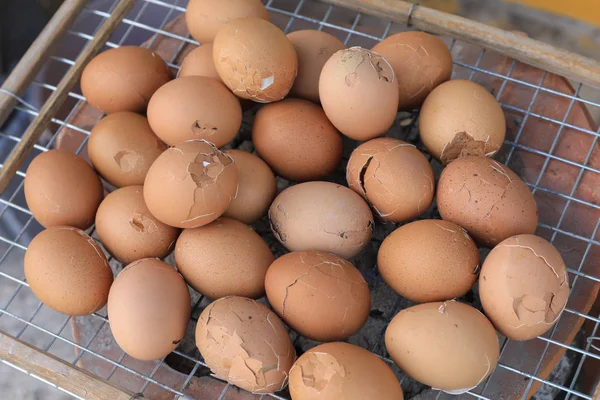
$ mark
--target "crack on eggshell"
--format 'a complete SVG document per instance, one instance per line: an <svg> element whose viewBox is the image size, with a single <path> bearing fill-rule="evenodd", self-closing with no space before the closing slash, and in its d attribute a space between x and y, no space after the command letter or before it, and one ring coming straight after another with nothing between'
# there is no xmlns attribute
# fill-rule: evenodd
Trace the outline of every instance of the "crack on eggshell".
<svg viewBox="0 0 600 400"><path fill-rule="evenodd" d="M320 352L311 352L304 354L302 363L298 363L292 368L300 368L301 380L300 384L303 385L306 391L316 396L326 389L328 393L332 395L332 398L343 398L342 386L346 373L345 367L331 354ZM338 396L333 396L336 392Z"/></svg>
<svg viewBox="0 0 600 400"><path fill-rule="evenodd" d="M350 240L354 240L355 236L363 237L362 233L366 231L370 231L372 236L374 225L374 220L369 220L366 228L358 229L350 229L334 231L328 231L322 224L322 220L320 227L323 232L327 234L336 236L340 238L345 241ZM359 243L353 247L361 247L364 243L364 239Z"/></svg>
<svg viewBox="0 0 600 400"><path fill-rule="evenodd" d="M484 156L489 157L495 154L498 150L498 146L492 143L489 135L485 141L475 140L473 136L464 130L463 132L456 133L452 139L445 143L440 156L440 160L444 166L455 159L471 156Z"/></svg>
<svg viewBox="0 0 600 400"><path fill-rule="evenodd" d="M142 161L142 156L138 153L132 150L123 150L116 153L114 157L114 161L116 162L122 172L129 172L133 171L137 169L137 164Z"/></svg>
<svg viewBox="0 0 600 400"><path fill-rule="evenodd" d="M278 220L273 218L271 214L271 210L269 208L268 214L268 218L271 230L279 241L284 245L287 239L287 235L281 230L283 229L282 224ZM288 218L287 213L284 208L279 201L276 205L277 210L279 211L281 216L286 219Z"/></svg>
<svg viewBox="0 0 600 400"><path fill-rule="evenodd" d="M363 165L359 171L358 183L364 197L365 195L365 198L367 194L366 192L365 181L365 177L367 170L369 167L375 156L371 155L370 155Z"/></svg>
<svg viewBox="0 0 600 400"><path fill-rule="evenodd" d="M95 240L91 237L81 230L76 228L70 227L60 227L56 230L68 230L72 231L76 233L85 239L87 243L91 246L101 260L103 261L104 265L110 268L110 266L104 254Z"/></svg>
<svg viewBox="0 0 600 400"><path fill-rule="evenodd" d="M451 390L443 390L443 392L453 395L460 395L472 390L481 384L486 377L487 377L490 372L491 368L491 362L486 352L484 355L486 359L486 370L478 382L474 386L467 388ZM431 388L435 390L441 390L439 389Z"/></svg>
<svg viewBox="0 0 600 400"><path fill-rule="evenodd" d="M218 129L216 126L210 124L204 123L198 120L197 120L192 124L191 128L192 134L196 136L203 137L209 137L217 133Z"/></svg>
<svg viewBox="0 0 600 400"><path fill-rule="evenodd" d="M382 80L386 82L394 82L395 77L393 69L387 60L375 52L360 47L356 46L348 49L341 50L340 63L344 64L346 72L344 79L345 84L349 87L357 87L360 83L360 77L358 73L358 69L363 63L367 62L373 69L376 72L378 80Z"/></svg>
<svg viewBox="0 0 600 400"><path fill-rule="evenodd" d="M138 232L151 234L158 231L158 227L154 220L141 213L134 211L132 218L129 222L130 226Z"/></svg>

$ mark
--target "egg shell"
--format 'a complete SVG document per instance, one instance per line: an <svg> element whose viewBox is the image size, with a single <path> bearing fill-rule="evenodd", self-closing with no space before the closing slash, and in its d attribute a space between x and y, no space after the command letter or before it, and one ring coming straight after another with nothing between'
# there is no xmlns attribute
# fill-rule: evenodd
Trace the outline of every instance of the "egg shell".
<svg viewBox="0 0 600 400"><path fill-rule="evenodd" d="M233 93L239 97L261 103L267 103L283 99L291 89L297 74L298 60L292 43L278 27L263 19L250 17L237 19L227 23L218 31L213 44L213 59L218 73L224 83Z"/></svg>
<svg viewBox="0 0 600 400"><path fill-rule="evenodd" d="M161 222L151 214L145 203L143 195L143 189L141 185L120 188L108 194L101 204L96 215L95 227L99 238L106 249L122 263L127 264L140 259L149 257L162 258L166 257L171 251L179 234L179 229L172 227Z"/></svg>
<svg viewBox="0 0 600 400"><path fill-rule="evenodd" d="M71 226L83 229L89 228L93 223L97 209L103 197L103 187L100 179L93 169L81 158L71 152L59 150L50 150L36 156L27 168L24 184L24 193L28 208L39 223L44 227L61 226Z"/></svg>
<svg viewBox="0 0 600 400"><path fill-rule="evenodd" d="M370 352L358 346L342 342L321 344L309 350L298 358L290 373L289 389L293 400L311 400L315 399L330 400L342 399L347 400L377 399L382 400L403 400L404 398L400 384L392 371L385 362Z"/></svg>
<svg viewBox="0 0 600 400"><path fill-rule="evenodd" d="M110 291L108 301L108 317L112 333L119 346L131 357L141 360L156 360L164 357L174 350L183 338L185 334L191 311L191 301L187 286L179 273L169 265L157 259L149 258L136 261L128 265L116 278Z"/></svg>
<svg viewBox="0 0 600 400"><path fill-rule="evenodd" d="M471 289L478 276L480 259L477 247L464 229L452 222L440 220L420 220L409 223L398 228L385 238L379 249L377 263L379 272L388 285L403 297L416 302L427 302L449 300L463 296Z"/></svg>
<svg viewBox="0 0 600 400"><path fill-rule="evenodd" d="M155 134L169 145L175 145L186 140L204 139L220 147L230 142L237 134L241 125L242 117L242 110L239 102L220 81L202 76L188 76L173 80L156 91L150 100L147 114L150 125Z"/></svg>
<svg viewBox="0 0 600 400"><path fill-rule="evenodd" d="M326 32L314 30L300 30L287 34L287 36L294 46L298 59L298 73L291 91L291 95L318 103L320 102L319 95L319 78L323 67L329 58L336 52L346 47L341 41L334 36Z"/></svg>
<svg viewBox="0 0 600 400"><path fill-rule="evenodd" d="M399 110L409 110L419 107L434 88L451 78L452 70L452 58L449 48L440 38L424 32L414 31L395 33L378 43L371 49L386 59L394 70L399 88Z"/></svg>
<svg viewBox="0 0 600 400"><path fill-rule="evenodd" d="M88 143L88 153L93 166L103 178L111 184L118 187L143 184L147 172L153 162L167 147L152 131L146 118L138 114L130 112L116 112L105 117L92 128Z"/></svg>
<svg viewBox="0 0 600 400"><path fill-rule="evenodd" d="M84 69L81 76L81 90L87 101L94 107L106 113L122 111L143 112L146 108L151 97L156 90L171 79L171 74L162 58L156 53L148 49L135 46L122 46L104 51L93 58Z"/></svg>
<svg viewBox="0 0 600 400"><path fill-rule="evenodd" d="M249 17L256 17L269 21L269 14L265 7L260 0L230 0L226 1L218 0L193 0L188 3L185 15L187 26L193 38L201 43L212 42L220 28L228 22L236 18Z"/></svg>
<svg viewBox="0 0 600 400"><path fill-rule="evenodd" d="M396 117L398 106L398 88L392 67L383 57L371 51L358 47L353 47L348 49L340 50L330 57L323 67L319 81L319 94L321 103L328 118L338 130L352 139L364 141L383 135L392 125Z"/></svg>
<svg viewBox="0 0 600 400"><path fill-rule="evenodd" d="M223 216L232 218L247 224L255 222L265 216L272 201L275 196L277 188L275 176L267 164L260 158L250 153L240 150L233 149L225 151L233 160L238 172L238 186L237 195L231 202Z"/></svg>
<svg viewBox="0 0 600 400"><path fill-rule="evenodd" d="M503 111L493 95L484 87L476 83L464 80L452 80L437 86L427 97L420 111L419 128L421 139L427 150L433 157L445 164L459 157L472 156L484 156L491 157L499 150L503 143L506 131L506 124Z"/></svg>
<svg viewBox="0 0 600 400"><path fill-rule="evenodd" d="M197 228L184 230L177 241L175 248L175 261L178 269L190 286L200 293L214 299L234 295L253 298L261 298L265 292L265 275L269 266L274 259L269 247L261 237L246 225L236 220L225 218L220 218L210 224Z"/></svg>
<svg viewBox="0 0 600 400"><path fill-rule="evenodd" d="M479 243L491 248L506 238L519 234L530 234L535 232L538 221L538 212L536 203L530 190L524 182L510 169L497 161L482 156L464 158L453 161L443 170L438 183L437 192L437 201L438 209L442 218L460 225Z"/></svg>
<svg viewBox="0 0 600 400"><path fill-rule="evenodd" d="M459 302L451 301L420 304L403 310L394 317L386 329L385 344L391 358L408 376L422 383L452 394L460 394L475 387L493 372L499 357L499 344L496 332L486 317L473 307Z"/></svg>
<svg viewBox="0 0 600 400"><path fill-rule="evenodd" d="M387 221L400 222L414 218L427 210L433 201L435 176L432 168L429 162L425 157L414 145L392 138L376 138L360 145L353 152L347 164L346 177L349 187L366 199L382 219Z"/></svg>
<svg viewBox="0 0 600 400"><path fill-rule="evenodd" d="M231 157L222 152L209 142L202 140L190 140L170 148L160 155L152 165L146 177L144 187L144 199L149 210L158 220L170 226L182 228L192 228L205 225L213 221L223 214L236 194L238 178L238 173Z"/></svg>
<svg viewBox="0 0 600 400"><path fill-rule="evenodd" d="M501 242L489 253L482 267L479 290L481 300L485 313L504 336L514 340L528 340L547 332L559 318L565 307L569 296L569 281L565 264L560 254L554 246L543 238L533 235L516 235Z"/></svg>
<svg viewBox="0 0 600 400"><path fill-rule="evenodd" d="M177 77L194 76L203 76L215 79L220 81L220 78L215 68L212 55L213 53L213 47L212 43L205 43L189 52L184 59L182 63Z"/></svg>
<svg viewBox="0 0 600 400"><path fill-rule="evenodd" d="M307 182L287 188L275 198L269 210L269 218L272 230L278 240L290 251L317 250L332 253L344 258L348 259L360 253L368 244L372 236L374 223L372 214L368 206L360 196L346 187L328 182Z"/></svg>
<svg viewBox="0 0 600 400"><path fill-rule="evenodd" d="M349 262L334 254L315 251L287 253L273 262L267 272L265 280L266 293L270 304L280 317L296 332L313 340L322 341L342 340L356 333L365 323L369 315L371 302L369 288L361 273Z"/></svg>
<svg viewBox="0 0 600 400"><path fill-rule="evenodd" d="M113 274L105 256L98 244L84 232L75 228L63 226L47 228L37 235L31 242L24 256L24 269L25 277L33 293L47 306L54 310L68 315L77 316L87 315L99 310L106 304L110 286L113 281Z"/></svg>
<svg viewBox="0 0 600 400"><path fill-rule="evenodd" d="M281 101L266 105L259 109L254 120L252 128L252 140L257 152L275 171L279 175L288 180L297 181L317 180L323 178L333 172L341 160L343 148L341 135L328 119L321 107L309 101L300 99L285 99Z"/></svg>
<svg viewBox="0 0 600 400"><path fill-rule="evenodd" d="M196 328L196 344L207 365L215 376L243 389L256 393L272 393L284 389L288 382L288 374L296 358L295 350L284 325L278 317L264 305L253 300L241 297L232 296L219 299L206 307L200 316Z"/></svg>

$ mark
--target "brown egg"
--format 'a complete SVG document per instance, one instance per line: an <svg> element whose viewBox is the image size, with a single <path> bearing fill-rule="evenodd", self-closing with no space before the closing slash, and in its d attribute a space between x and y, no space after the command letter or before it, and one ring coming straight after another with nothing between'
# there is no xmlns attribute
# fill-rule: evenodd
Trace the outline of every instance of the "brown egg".
<svg viewBox="0 0 600 400"><path fill-rule="evenodd" d="M226 1L214 0L193 0L188 3L185 15L187 26L193 38L202 43L211 42L215 39L215 36L221 27L233 19L245 17L256 17L269 21L269 14L265 7L260 0L230 0Z"/></svg>
<svg viewBox="0 0 600 400"><path fill-rule="evenodd" d="M443 170L438 183L437 192L437 201L438 209L442 218L460 225L478 242L488 247L493 247L504 239L515 235L535 232L538 220L538 212L536 203L531 192L527 186L514 172L504 165L485 156L464 158L453 161Z"/></svg>
<svg viewBox="0 0 600 400"><path fill-rule="evenodd" d="M144 258L164 258L170 253L179 234L179 229L167 225L161 222L152 215L145 204L143 194L143 186L130 186L118 189L107 195L101 204L96 215L95 229L100 240L107 250L120 261L125 264Z"/></svg>
<svg viewBox="0 0 600 400"><path fill-rule="evenodd" d="M227 23L218 31L213 44L213 58L217 72L227 87L237 96L246 99L250 99L256 102L267 103L283 99L290 91L297 73L298 62L294 47L290 41L280 29L266 20L258 18L240 18Z"/></svg>
<svg viewBox="0 0 600 400"><path fill-rule="evenodd" d="M149 170L144 185L144 199L149 210L158 220L173 227L188 228L200 227L213 221L224 213L237 192L238 173L231 157L223 153L210 143L203 140L193 140L184 142L170 148L158 157Z"/></svg>
<svg viewBox="0 0 600 400"><path fill-rule="evenodd" d="M92 128L88 144L88 153L93 166L103 178L111 184L118 187L143 184L147 172L153 162L167 147L154 133L151 129L146 118L138 114L130 112L118 112L106 116Z"/></svg>
<svg viewBox="0 0 600 400"><path fill-rule="evenodd" d="M81 77L81 89L88 102L94 107L106 113L122 111L144 112L150 99L155 91L171 79L171 74L165 63L157 53L145 48L133 46L123 46L104 51L92 59L83 70Z"/></svg>
<svg viewBox="0 0 600 400"><path fill-rule="evenodd" d="M346 187L328 182L307 182L287 188L276 197L269 210L269 218L272 230L278 240L290 251L317 250L332 253L344 258L348 259L360 253L368 244L372 236L374 223L372 214L368 206L360 196Z"/></svg>
<svg viewBox="0 0 600 400"><path fill-rule="evenodd" d="M233 296L219 299L206 307L200 316L196 328L196 344L204 360L215 376L243 389L256 393L272 393L284 389L288 382L288 375L297 355L284 325L278 317L264 305L250 299Z"/></svg>
<svg viewBox="0 0 600 400"><path fill-rule="evenodd" d="M499 332L508 338L515 340L529 340L545 333L558 320L566 305L569 294L569 281L565 264L560 254L552 244L540 237L526 234L511 237L498 244L488 255L482 267L479 292L484 311Z"/></svg>
<svg viewBox="0 0 600 400"><path fill-rule="evenodd" d="M240 103L227 89L222 83L216 80L202 76L189 76L176 79L161 87L152 97L148 106L147 116L151 127L158 137L171 146L187 140L204 139L220 147L230 142L236 135L241 125L242 114Z"/></svg>
<svg viewBox="0 0 600 400"><path fill-rule="evenodd" d="M36 156L28 167L24 181L24 192L28 208L39 223L45 227L66 225L84 229L89 228L93 223L97 209L103 197L103 188L100 180L93 169L81 158L70 152L59 150L51 150Z"/></svg>
<svg viewBox="0 0 600 400"><path fill-rule="evenodd" d="M48 228L37 235L31 242L24 256L24 273L31 290L43 303L52 309L65 314L76 316L87 315L99 310L106 304L110 287L113 281L113 275L107 260L98 244L84 232L72 227L61 226Z"/></svg>
<svg viewBox="0 0 600 400"><path fill-rule="evenodd" d="M322 108L308 101L299 99L286 99L279 102L266 105L260 108L254 120L252 130L252 140L257 152L275 171L279 175L288 180L297 181L317 180L323 178L333 172L341 160L342 156L342 136L329 121Z"/></svg>
<svg viewBox="0 0 600 400"><path fill-rule="evenodd" d="M477 279L480 259L477 247L464 229L451 222L440 220L420 220L401 226L387 236L379 248L377 264L380 274L389 286L405 298L417 302L428 302L449 300L463 296L469 291Z"/></svg>
<svg viewBox="0 0 600 400"><path fill-rule="evenodd" d="M375 45L372 50L386 59L394 70L399 87L399 110L407 110L419 107L432 90L442 83L450 79L452 72L452 57L448 47L441 39L428 33L416 31L409 31L393 34Z"/></svg>
<svg viewBox="0 0 600 400"><path fill-rule="evenodd" d="M177 241L175 248L175 261L178 269L190 286L200 293L214 299L234 295L253 298L261 298L265 292L265 273L274 259L269 247L261 237L246 225L236 220L225 218L220 218L210 224L197 228L184 230Z"/></svg>
<svg viewBox="0 0 600 400"><path fill-rule="evenodd" d="M327 341L342 340L354 334L366 323L370 310L371 300L368 286L361 273L349 262L334 254L316 251L287 253L272 263L267 272L265 280L266 293L270 304L280 317L294 330L301 335L317 341Z"/></svg>
<svg viewBox="0 0 600 400"><path fill-rule="evenodd" d="M483 314L474 308L465 304L453 301L420 304L403 310L394 317L386 329L385 344L391 358L408 376L422 383L452 394L460 394L475 387L493 372L499 357L499 346L497 334L492 325Z"/></svg>
<svg viewBox="0 0 600 400"><path fill-rule="evenodd" d="M294 46L298 59L298 73L291 91L291 94L301 98L315 102L320 102L319 95L319 78L324 65L331 56L338 51L346 47L341 41L331 34L322 31L312 30L300 30L288 34L287 36Z"/></svg>
<svg viewBox="0 0 600 400"><path fill-rule="evenodd" d="M156 360L166 356L175 349L185 335L191 311L191 300L187 285L179 273L171 266L157 259L148 258L133 262L120 272L111 287L108 299L108 317L112 333L119 346L131 357L141 360Z"/></svg>
<svg viewBox="0 0 600 400"><path fill-rule="evenodd" d="M492 157L501 147L505 138L506 126L504 114L496 99L483 87L473 82L462 80L452 80L444 83L435 88L426 99L421 109L419 124L420 137L430 154L445 165L458 157L473 156L483 156Z"/></svg>
<svg viewBox="0 0 600 400"><path fill-rule="evenodd" d="M258 157L250 153L243 151L234 149L225 151L233 160L238 172L238 186L237 195L231 202L223 216L233 218L246 224L250 224L265 216L272 201L276 193L276 180L274 174L266 163Z"/></svg>
<svg viewBox="0 0 600 400"><path fill-rule="evenodd" d="M392 138L376 138L360 145L353 152L347 164L346 177L349 187L362 196L367 200L383 220L401 222L414 218L427 210L433 201L435 176L432 167L426 158L414 145Z"/></svg>
<svg viewBox="0 0 600 400"><path fill-rule="evenodd" d="M384 58L368 50L358 47L353 47L348 49L338 51L326 62L322 70L319 81L319 89L320 101L327 116L334 126L347 136L353 139L364 141L383 135L392 125L396 116L398 107L398 88L392 67Z"/></svg>
<svg viewBox="0 0 600 400"><path fill-rule="evenodd" d="M212 43L206 43L191 51L185 58L182 63L178 74L178 78L189 76L203 76L215 79L220 81L220 78L215 68L213 60L213 47Z"/></svg>
<svg viewBox="0 0 600 400"><path fill-rule="evenodd" d="M312 400L316 399L329 400L363 400L367 399L388 400L403 400L404 396L399 382L389 366L382 360L367 350L348 343L338 342L318 345L300 356L291 369L290 374L289 390L293 400Z"/></svg>

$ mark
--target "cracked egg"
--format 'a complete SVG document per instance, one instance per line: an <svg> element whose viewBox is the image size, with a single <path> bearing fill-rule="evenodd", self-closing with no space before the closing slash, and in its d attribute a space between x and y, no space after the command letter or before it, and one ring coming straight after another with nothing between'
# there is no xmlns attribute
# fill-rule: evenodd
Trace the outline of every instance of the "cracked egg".
<svg viewBox="0 0 600 400"><path fill-rule="evenodd" d="M483 265L479 282L479 293L484 310L499 332L508 338L515 340L528 340L547 332L559 318L567 303L569 292L569 280L565 264L559 252L551 243L540 237L533 235L517 235L502 241L489 253Z"/></svg>

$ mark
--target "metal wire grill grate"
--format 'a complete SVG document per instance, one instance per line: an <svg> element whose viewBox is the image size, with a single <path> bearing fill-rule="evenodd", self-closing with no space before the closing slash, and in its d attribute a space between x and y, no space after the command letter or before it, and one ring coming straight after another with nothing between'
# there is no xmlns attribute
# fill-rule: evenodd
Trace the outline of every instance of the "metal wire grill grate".
<svg viewBox="0 0 600 400"><path fill-rule="evenodd" d="M600 175L599 131L596 127L600 113L599 94L578 83L572 88L558 77L523 65L513 60L448 38L455 62L453 77L477 81L492 90L507 115L509 133L499 159L517 172L532 189L540 208L539 235L546 237L560 250L569 268L572 296L559 323L547 334L534 340L535 346L524 348L516 342L502 340L500 364L490 377L464 396L485 399L503 398L501 386L508 380L525 382L519 396L540 383L543 389L553 388L565 398L592 399L592 392L581 389L580 376L588 363L600 360L600 352L594 350L592 340L584 340L566 328L586 323L588 337L599 336L600 316L588 312L600 284L599 247L600 206L598 202ZM73 91L50 127L0 199L0 329L45 351L130 390L151 397L169 393L187 398L197 394L191 388L198 376L206 375L206 366L197 353L181 347L166 358L155 362L137 362L118 349L111 337L105 310L87 317L70 318L57 313L42 305L31 292L23 274L23 256L30 239L42 229L33 218L24 201L23 180L27 166L32 157L55 146L65 133L83 135L76 147L77 154L84 151L90 128L98 119L81 121L78 111L86 102L79 91ZM333 34L349 45L370 47L383 38L407 27L310 0L268 0L267 6L275 23L287 32L300 29L320 29ZM188 44L197 45L193 39L175 32L170 23L185 12L186 0L140 0L105 46L138 45L145 41L150 48L164 38L177 43L177 50L168 63L175 70L179 69L180 54ZM72 27L67 37L30 88L44 96L56 89L56 84L116 4L111 0L92 1ZM386 299L374 297L373 302L379 313L372 313L367 324L378 335L360 344L370 349L396 370L405 391L418 393L413 382L394 367L381 343L385 325L406 302L382 290ZM417 125L418 113L401 113L389 134L419 145ZM565 379L542 379L548 375L545 359L561 356L563 351L572 357L572 373ZM0 133L0 161L4 159L20 138L18 132L4 131ZM217 381L219 391L205 395L207 399L229 399L246 398L231 386ZM15 109L21 117L30 118L37 115L36 106L22 103ZM375 268L366 274L371 288L383 286ZM196 295L192 315L195 320L208 301ZM263 395L256 398L287 399L277 395ZM293 333L298 348L307 344ZM432 399L448 397L442 392L434 392ZM172 365L186 366L179 373L171 369ZM248 119L241 130L248 132Z"/></svg>

